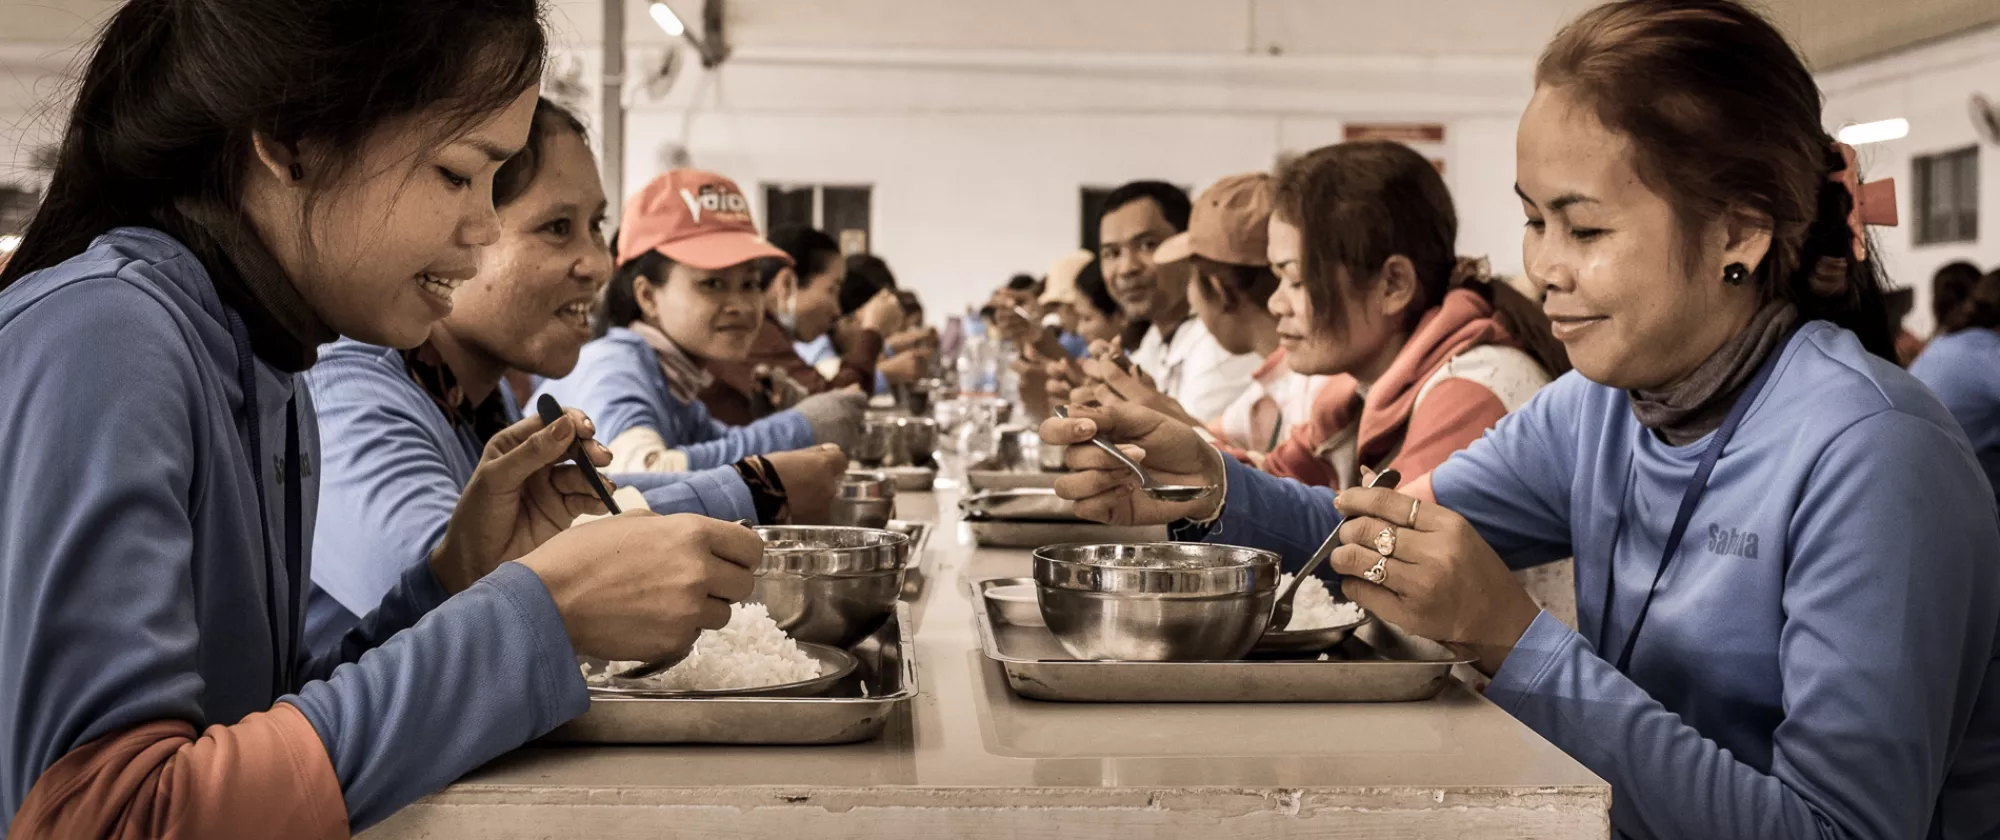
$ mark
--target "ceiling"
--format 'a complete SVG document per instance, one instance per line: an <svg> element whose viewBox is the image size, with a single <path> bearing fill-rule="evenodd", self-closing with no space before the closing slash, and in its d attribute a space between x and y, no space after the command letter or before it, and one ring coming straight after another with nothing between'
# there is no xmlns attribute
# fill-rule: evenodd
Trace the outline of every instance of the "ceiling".
<svg viewBox="0 0 2000 840"><path fill-rule="evenodd" d="M1406 0L1393 4L1375 0L822 0L726 0L732 44L765 47L887 48L1313 54L1533 55L1565 20L1594 0ZM2000 24L2000 3L1992 0L1761 0L1761 4L1795 40L1817 68L1827 69L1986 25ZM0 43L13 42L15 56L35 41L57 49L85 41L118 0L0 0ZM557 41L575 44L597 42L602 21L601 0L548 0ZM656 44L666 38L645 16L645 0L625 0L630 41ZM687 21L699 21L701 0L670 0Z"/></svg>

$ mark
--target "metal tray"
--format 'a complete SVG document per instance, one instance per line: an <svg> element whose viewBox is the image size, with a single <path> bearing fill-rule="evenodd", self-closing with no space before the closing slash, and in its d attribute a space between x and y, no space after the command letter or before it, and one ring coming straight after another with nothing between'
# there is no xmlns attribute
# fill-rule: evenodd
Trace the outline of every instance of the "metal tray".
<svg viewBox="0 0 2000 840"><path fill-rule="evenodd" d="M929 522L903 520L890 520L885 529L908 536L904 566L903 587L900 596L903 600L914 601L921 595L928 575L924 561L926 544L933 527Z"/></svg>
<svg viewBox="0 0 2000 840"><path fill-rule="evenodd" d="M1111 526L1075 520L1067 521L968 520L967 524L977 544L986 547L1009 548L1038 548L1048 545L1071 543L1102 543L1155 542L1167 539L1165 526Z"/></svg>
<svg viewBox="0 0 2000 840"><path fill-rule="evenodd" d="M547 735L543 741L558 743L821 745L852 743L876 738L919 692L908 603L898 603L893 619L874 635L849 650L859 661L855 679L837 688L831 696L800 698L772 697L629 697L592 690L590 710Z"/></svg>
<svg viewBox="0 0 2000 840"><path fill-rule="evenodd" d="M985 656L1000 665L1012 690L1025 698L1054 701L1156 703L1383 702L1430 700L1449 683L1453 666L1473 661L1462 650L1403 633L1382 620L1368 623L1330 652L1327 662L1315 658L1229 662L1116 662L1082 661L1069 658L1048 628L1008 624L989 605L985 589L1020 581L1003 579L971 583L974 618Z"/></svg>
<svg viewBox="0 0 2000 840"><path fill-rule="evenodd" d="M938 472L935 467L898 466L900 467L882 467L871 470L882 473L890 478L899 492L928 492L932 490Z"/></svg>
<svg viewBox="0 0 2000 840"><path fill-rule="evenodd" d="M969 470L966 474L966 484L971 491L1004 490L1033 488L1042 489L1053 488L1054 481L1064 473L1046 472L1032 472L993 470Z"/></svg>
<svg viewBox="0 0 2000 840"><path fill-rule="evenodd" d="M989 520L1015 520L1049 522L1083 522L1074 513L1074 503L1056 496L1053 489L1043 487L979 492L961 499L958 505L966 521Z"/></svg>

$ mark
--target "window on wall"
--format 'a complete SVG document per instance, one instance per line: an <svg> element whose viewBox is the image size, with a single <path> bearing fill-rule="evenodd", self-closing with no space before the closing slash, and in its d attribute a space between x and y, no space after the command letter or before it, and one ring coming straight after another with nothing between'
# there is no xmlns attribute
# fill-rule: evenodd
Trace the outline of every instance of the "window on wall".
<svg viewBox="0 0 2000 840"><path fill-rule="evenodd" d="M1918 157L1913 161L1915 189L1914 203L1917 214L1915 240L1918 245L1976 241L1978 233L1978 148L1973 146L1937 154Z"/></svg>
<svg viewBox="0 0 2000 840"><path fill-rule="evenodd" d="M870 250L872 227L872 185L762 184L765 200L765 217L769 231L788 226L807 226L823 230L838 241L844 254L866 253Z"/></svg>

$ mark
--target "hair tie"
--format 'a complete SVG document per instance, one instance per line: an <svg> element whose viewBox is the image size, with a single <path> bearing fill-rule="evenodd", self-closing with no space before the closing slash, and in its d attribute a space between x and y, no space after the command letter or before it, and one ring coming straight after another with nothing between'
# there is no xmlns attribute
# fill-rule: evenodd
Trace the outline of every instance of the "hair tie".
<svg viewBox="0 0 2000 840"><path fill-rule="evenodd" d="M1490 262L1486 256L1472 257L1461 256L1456 258L1447 286L1455 288L1476 281L1480 283L1491 283L1492 278Z"/></svg>
<svg viewBox="0 0 2000 840"><path fill-rule="evenodd" d="M1867 261L1864 225L1897 226L1899 221L1894 178L1888 178L1864 183L1860 181L1856 151L1851 145L1835 141L1832 146L1841 158L1842 166L1828 175L1828 180L1842 185L1850 194L1851 206L1847 219L1847 225L1853 237L1852 250L1855 261Z"/></svg>

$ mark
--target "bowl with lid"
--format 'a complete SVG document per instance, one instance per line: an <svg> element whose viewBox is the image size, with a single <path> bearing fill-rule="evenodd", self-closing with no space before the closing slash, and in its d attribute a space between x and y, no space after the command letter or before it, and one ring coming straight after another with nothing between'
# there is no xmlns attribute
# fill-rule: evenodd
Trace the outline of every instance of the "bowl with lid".
<svg viewBox="0 0 2000 840"><path fill-rule="evenodd" d="M1232 546L1163 542L1050 545L1034 551L1034 579L1044 622L1068 654L1083 660L1146 661L1212 661L1240 659L1247 655L1266 629L1277 593L1280 559L1272 552Z"/></svg>

